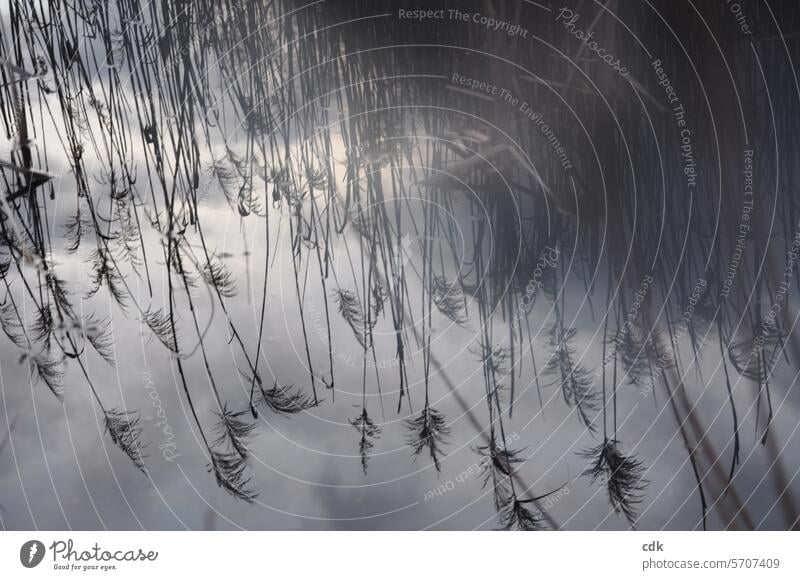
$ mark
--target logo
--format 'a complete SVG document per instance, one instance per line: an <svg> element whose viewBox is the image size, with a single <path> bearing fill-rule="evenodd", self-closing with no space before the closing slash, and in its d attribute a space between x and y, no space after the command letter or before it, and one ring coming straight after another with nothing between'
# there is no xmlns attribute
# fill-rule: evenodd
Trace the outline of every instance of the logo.
<svg viewBox="0 0 800 580"><path fill-rule="evenodd" d="M20 550L20 560L23 566L27 568L33 568L40 564L45 555L45 547L43 543L37 540L30 540L23 544Z"/></svg>

